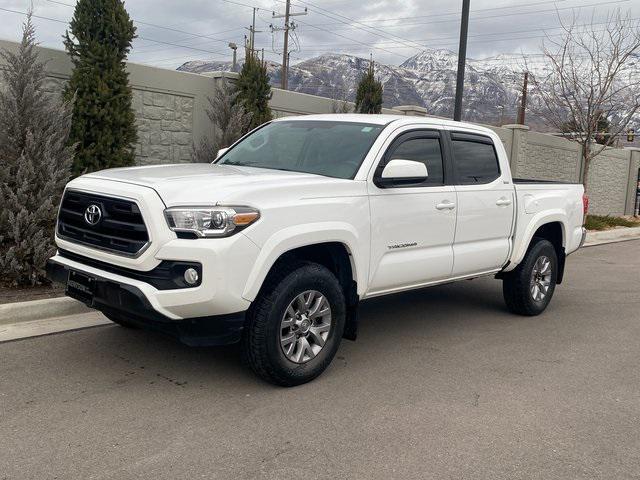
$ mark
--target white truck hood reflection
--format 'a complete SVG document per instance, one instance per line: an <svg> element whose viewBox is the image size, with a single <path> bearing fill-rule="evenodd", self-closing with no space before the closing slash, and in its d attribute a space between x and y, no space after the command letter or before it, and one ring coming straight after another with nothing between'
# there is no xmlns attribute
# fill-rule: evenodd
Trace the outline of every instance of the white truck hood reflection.
<svg viewBox="0 0 640 480"><path fill-rule="evenodd" d="M155 190L167 206L190 205L208 205L233 201L243 201L247 204L251 204L252 197L259 192L281 189L304 191L308 189L315 190L325 184L352 183L348 180L336 179L317 175L294 172L247 167L193 163L194 164L183 164L110 169L89 174L83 178L92 178L145 186Z"/></svg>

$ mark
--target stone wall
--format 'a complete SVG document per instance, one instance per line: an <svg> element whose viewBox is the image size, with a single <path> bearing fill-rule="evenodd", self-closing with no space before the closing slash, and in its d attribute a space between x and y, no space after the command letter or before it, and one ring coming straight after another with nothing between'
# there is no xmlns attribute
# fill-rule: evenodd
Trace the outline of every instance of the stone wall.
<svg viewBox="0 0 640 480"><path fill-rule="evenodd" d="M160 163L177 163L190 161L193 142L193 119L194 101L193 97L141 90L133 90L133 106L135 111L138 128L138 142L136 146L136 156L138 164L142 165Z"/></svg>
<svg viewBox="0 0 640 480"><path fill-rule="evenodd" d="M627 200L627 190L629 174L630 151L618 149L607 149L591 162L588 175L588 191L590 199L590 212L599 215L618 215L625 212Z"/></svg>
<svg viewBox="0 0 640 480"><path fill-rule="evenodd" d="M528 132L524 154L518 158L516 170L519 177L549 180L559 180L571 182L580 182L580 147L577 143L548 135L531 132Z"/></svg>

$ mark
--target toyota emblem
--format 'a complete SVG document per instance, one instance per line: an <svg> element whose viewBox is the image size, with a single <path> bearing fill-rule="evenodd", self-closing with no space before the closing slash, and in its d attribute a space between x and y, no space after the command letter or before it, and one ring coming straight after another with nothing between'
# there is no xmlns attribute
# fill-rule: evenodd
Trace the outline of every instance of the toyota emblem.
<svg viewBox="0 0 640 480"><path fill-rule="evenodd" d="M102 212L99 206L94 204L90 204L86 209L84 214L84 218L87 224L93 226L97 225L100 221L102 217Z"/></svg>

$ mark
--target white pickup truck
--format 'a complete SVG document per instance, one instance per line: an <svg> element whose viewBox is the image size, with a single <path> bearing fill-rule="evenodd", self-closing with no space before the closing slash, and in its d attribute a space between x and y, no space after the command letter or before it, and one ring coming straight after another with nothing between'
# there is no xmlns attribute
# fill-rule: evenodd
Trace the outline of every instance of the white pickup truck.
<svg viewBox="0 0 640 480"><path fill-rule="evenodd" d="M583 225L587 207L582 185L511 179L508 157L500 139L492 130L475 125L427 118L378 115L318 115L274 120L253 131L220 154L212 164L188 164L112 169L82 176L69 183L62 199L56 231L57 253L48 263L49 278L66 284L67 295L82 300L122 326L151 328L174 335L187 344L214 345L240 342L244 358L258 375L271 382L290 387L318 377L333 359L342 337L355 340L359 300L453 281L491 275L502 280L506 306L517 314L536 315L544 311L563 275L566 256L580 247L586 234Z"/></svg>

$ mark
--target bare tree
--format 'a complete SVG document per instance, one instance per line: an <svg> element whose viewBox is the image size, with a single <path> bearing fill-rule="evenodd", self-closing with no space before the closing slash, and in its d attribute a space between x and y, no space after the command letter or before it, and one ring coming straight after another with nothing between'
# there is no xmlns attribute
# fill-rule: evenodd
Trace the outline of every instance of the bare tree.
<svg viewBox="0 0 640 480"><path fill-rule="evenodd" d="M331 107L332 113L337 114L353 113L354 109L354 105L347 100L347 91L346 86L342 85L338 90L336 95L336 88L334 85L334 92L332 105Z"/></svg>
<svg viewBox="0 0 640 480"><path fill-rule="evenodd" d="M531 106L534 111L560 132L570 130L569 138L581 144L583 161L583 184L587 190L590 163L613 141L595 142L603 121L608 122L608 139L615 139L626 129L640 108L640 73L637 68L630 68L640 55L640 25L628 15L617 11L608 16L604 22L597 22L592 19L590 23L579 25L575 16L569 24L560 19L563 32L559 40L549 35L542 46L543 57L546 61L545 69L532 77L532 89L537 101Z"/></svg>
<svg viewBox="0 0 640 480"><path fill-rule="evenodd" d="M236 102L237 92L233 86L229 84L227 80L222 79L216 87L212 96L208 98L209 104L206 112L213 125L214 129L211 138L204 138L198 147L193 147L192 158L194 162L210 162L214 160L219 149L228 147L241 137L250 125L251 116L240 103Z"/></svg>

